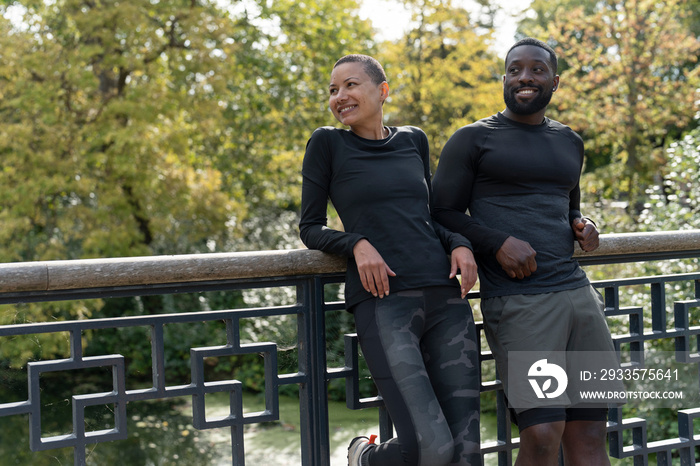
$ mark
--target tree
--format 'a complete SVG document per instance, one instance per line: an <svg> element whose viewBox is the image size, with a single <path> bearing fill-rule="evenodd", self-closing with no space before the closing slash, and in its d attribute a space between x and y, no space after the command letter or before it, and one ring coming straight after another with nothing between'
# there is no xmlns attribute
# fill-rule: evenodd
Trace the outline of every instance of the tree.
<svg viewBox="0 0 700 466"><path fill-rule="evenodd" d="M2 89L0 141L6 168L0 174L0 218L4 227L0 237L0 261L41 260L202 252L243 247L236 239L248 237L247 221L273 209L294 210L298 202L299 168L305 142L314 127L329 123L325 92L331 65L342 53L371 49L371 28L357 16L356 1L276 2L235 2L225 10L220 2L204 0L136 2L62 0L55 2L33 1L20 2L25 11L22 23L14 25L2 17L0 80ZM343 21L328 21L338 10L346 12ZM278 246L257 244L259 248Z"/></svg>
<svg viewBox="0 0 700 466"><path fill-rule="evenodd" d="M226 250L276 248L278 236L293 237L304 145L314 127L331 122L326 107L327 84L333 63L345 52L371 49L371 28L357 16L357 2L320 0L306 3L254 1L224 3L212 0L130 1L102 0L30 0L0 2L0 151L4 161L0 176L0 262L191 253ZM94 301L6 306L0 316L2 324L169 311L204 309L213 298L145 296L133 301ZM26 347L15 346L2 357L24 362L37 347L30 342ZM67 350L62 341L43 341L45 356ZM10 6L24 12L21 21L12 23L4 16ZM240 306L240 294L226 296L232 306ZM339 11L345 12L342 20L328 21Z"/></svg>
<svg viewBox="0 0 700 466"><path fill-rule="evenodd" d="M359 18L358 3L353 0L320 0L302 3L291 0L280 0L273 2L260 1L260 18L264 29L270 31L265 38L263 51L256 60L248 81L254 85L242 92L233 92L223 138L228 141L221 155L223 161L232 159L245 161L245 169L227 174L241 179L242 194L254 214L240 220L241 233L227 249L267 249L296 247L300 245L297 228L301 194L301 164L306 143L315 127L338 124L328 109L328 85L333 64L342 56L351 53L374 54L371 24Z"/></svg>
<svg viewBox="0 0 700 466"><path fill-rule="evenodd" d="M66 0L57 2L27 2L24 29L2 21L2 77L4 96L0 108L4 124L0 132L1 148L7 169L0 174L0 197L3 228L0 240L0 260L7 261L119 256L204 250L209 239L225 234L227 218L244 207L221 190L221 176L200 148L221 112L217 100L231 77L227 62L243 46L235 40L246 33L209 5L192 2L127 2Z"/></svg>
<svg viewBox="0 0 700 466"><path fill-rule="evenodd" d="M679 140L673 141L666 150L668 162L660 175L661 182L649 187L647 191L648 199L640 216L640 223L643 229L650 231L695 229L700 228L700 127L691 131ZM699 263L696 258L695 264Z"/></svg>
<svg viewBox="0 0 700 466"><path fill-rule="evenodd" d="M394 125L410 124L421 127L428 136L434 163L442 146L456 129L500 110L502 106L502 100L500 63L490 48L490 34L478 35L475 31L468 12L464 9L453 6L450 0L420 0L405 2L414 10L413 19L416 26L402 38L392 43L383 44L379 57L383 63L389 77L391 92L386 111L387 121Z"/></svg>
<svg viewBox="0 0 700 466"><path fill-rule="evenodd" d="M604 167L594 172L598 183L589 185L598 194L629 199L635 215L639 197L645 186L652 183L665 162L663 148L666 141L678 136L690 125L697 107L699 79L697 59L700 41L682 24L688 13L686 0L671 0L663 3L647 0L630 0L622 2L608 0L596 3L592 11L589 4L572 9L565 14L560 9L547 30L548 38L569 67L561 72L561 85L554 103L554 115L581 133L586 141L589 159L595 167Z"/></svg>

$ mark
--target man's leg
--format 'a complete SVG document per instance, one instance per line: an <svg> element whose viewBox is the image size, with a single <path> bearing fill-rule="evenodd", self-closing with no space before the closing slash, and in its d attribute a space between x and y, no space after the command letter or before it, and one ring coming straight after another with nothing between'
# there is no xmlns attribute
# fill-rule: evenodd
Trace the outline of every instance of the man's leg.
<svg viewBox="0 0 700 466"><path fill-rule="evenodd" d="M606 421L569 421L566 425L562 438L564 458L566 466L608 466L611 464L608 457L606 447Z"/></svg>
<svg viewBox="0 0 700 466"><path fill-rule="evenodd" d="M563 421L552 422L532 425L524 429L520 432L520 446L515 466L557 466L560 446L567 422Z"/></svg>
<svg viewBox="0 0 700 466"><path fill-rule="evenodd" d="M555 301L548 295L519 295L482 299L481 304L486 337L495 359L498 372L504 387L504 391L508 397L510 384L508 361L509 353L524 351L560 351L566 348L569 330L569 319L559 309ZM509 402L512 414L520 430L520 445L516 462L516 466L558 466L558 458L566 417L564 407L553 408L537 407L520 411L524 406L514 406Z"/></svg>
<svg viewBox="0 0 700 466"><path fill-rule="evenodd" d="M572 407L567 412L567 422L562 441L564 457L567 465L575 465L609 466L610 462L607 452L606 441L607 431L606 427L607 411L606 407L597 407L593 405L579 405L585 407ZM604 299L596 289L589 286L574 290L570 294L572 304L576 309L575 322L572 328L571 340L569 349L573 352L595 351L598 359L603 351L610 355L606 361L601 361L601 367L613 367L618 364L618 360L607 323L605 315Z"/></svg>

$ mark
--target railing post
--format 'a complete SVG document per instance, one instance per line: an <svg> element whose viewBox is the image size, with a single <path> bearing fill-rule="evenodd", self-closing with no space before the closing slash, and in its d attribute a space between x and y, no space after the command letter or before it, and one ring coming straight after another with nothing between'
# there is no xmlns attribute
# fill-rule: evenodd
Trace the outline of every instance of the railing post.
<svg viewBox="0 0 700 466"><path fill-rule="evenodd" d="M300 385L300 409L302 462L302 466L330 466L330 452L326 366L324 298L323 282L320 278L315 277L307 280L301 291L304 311L299 315L299 371L307 375L307 382Z"/></svg>

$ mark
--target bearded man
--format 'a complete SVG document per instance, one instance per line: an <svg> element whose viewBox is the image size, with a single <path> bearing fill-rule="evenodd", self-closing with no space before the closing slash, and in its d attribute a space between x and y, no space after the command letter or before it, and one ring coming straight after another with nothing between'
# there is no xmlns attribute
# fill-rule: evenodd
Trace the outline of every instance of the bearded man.
<svg viewBox="0 0 700 466"><path fill-rule="evenodd" d="M566 465L610 465L605 448L607 405L591 406L566 402L545 407L516 405L510 389L517 382L509 374L509 359L519 352L539 351L552 352L602 352L616 363L615 351L604 314L604 301L573 257L575 241L585 251L593 251L599 246L599 233L595 224L581 214L579 182L584 158L584 145L581 137L570 128L545 116L546 109L559 84L556 53L548 45L536 39L526 38L514 44L506 55L503 82L505 110L457 130L445 145L433 180L434 200L433 216L441 225L470 239L479 269L481 304L485 331L514 419L520 431L520 446L516 465L556 465L561 444Z"/></svg>

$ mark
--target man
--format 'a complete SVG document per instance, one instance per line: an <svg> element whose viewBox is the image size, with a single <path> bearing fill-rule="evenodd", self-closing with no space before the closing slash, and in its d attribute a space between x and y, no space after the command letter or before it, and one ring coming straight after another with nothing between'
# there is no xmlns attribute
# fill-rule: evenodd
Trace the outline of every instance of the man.
<svg viewBox="0 0 700 466"><path fill-rule="evenodd" d="M614 354L614 348L605 319L602 296L590 285L585 273L572 257L576 240L584 251L594 251L600 243L596 224L581 215L579 182L583 161L583 142L579 135L565 125L545 117L546 109L559 84L556 54L547 44L528 37L514 44L506 56L503 87L506 110L457 130L445 146L433 181L435 218L442 225L465 236L472 242L479 268L481 305L487 339L492 350L500 377L508 394L508 355L526 351L599 351ZM511 403L511 411L520 430L520 447L516 465L556 465L561 444L567 465L610 465L605 449L607 408L566 406L514 409Z"/></svg>

